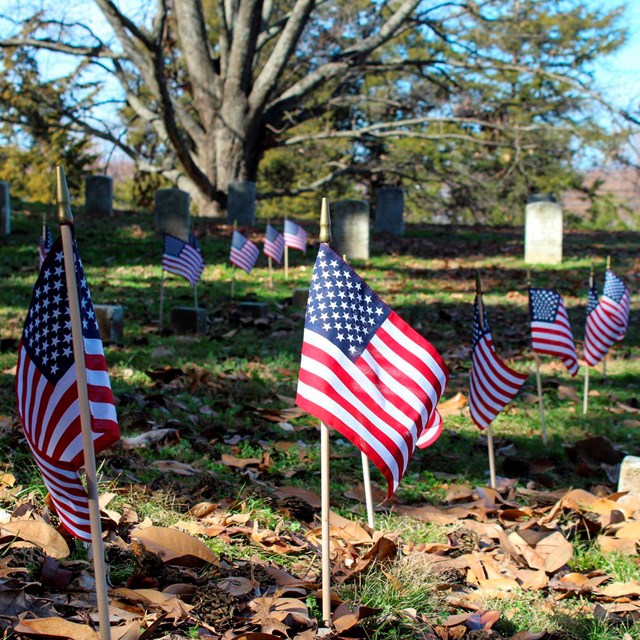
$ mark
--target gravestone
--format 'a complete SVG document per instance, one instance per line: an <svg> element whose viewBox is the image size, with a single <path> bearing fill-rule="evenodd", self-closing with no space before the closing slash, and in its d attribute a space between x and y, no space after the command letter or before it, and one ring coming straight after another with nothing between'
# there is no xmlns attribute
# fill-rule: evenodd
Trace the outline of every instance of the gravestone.
<svg viewBox="0 0 640 640"><path fill-rule="evenodd" d="M201 307L196 308L192 307L176 307L171 309L170 318L171 327L177 334L188 333L204 333L206 330L206 324L207 316L206 309Z"/></svg>
<svg viewBox="0 0 640 640"><path fill-rule="evenodd" d="M187 242L189 238L190 222L190 215L189 211L190 201L189 193L172 187L171 189L162 189L157 191L155 197L154 227L157 232L170 234Z"/></svg>
<svg viewBox="0 0 640 640"><path fill-rule="evenodd" d="M254 301L244 301L237 304L237 312L239 316L247 318L247 317L257 319L268 319L268 307L267 303Z"/></svg>
<svg viewBox="0 0 640 640"><path fill-rule="evenodd" d="M85 177L85 212L89 215L93 215L101 217L111 217L113 214L113 181L112 177L104 175L94 175Z"/></svg>
<svg viewBox="0 0 640 640"><path fill-rule="evenodd" d="M341 256L346 255L347 260L367 260L369 256L369 205L366 201L354 200L342 200L334 203L331 210L332 224L332 248Z"/></svg>
<svg viewBox="0 0 640 640"><path fill-rule="evenodd" d="M124 308L119 305L111 305L95 304L94 309L99 329L101 339L105 342L109 343L122 344L124 337Z"/></svg>
<svg viewBox="0 0 640 640"><path fill-rule="evenodd" d="M404 190L400 188L383 187L376 191L376 202L375 223L374 230L378 233L383 233L395 236L402 236L404 232Z"/></svg>
<svg viewBox="0 0 640 640"><path fill-rule="evenodd" d="M227 205L228 221L231 225L235 222L241 226L251 226L255 224L256 206L256 183L248 181L236 181L229 183L228 192L228 201Z"/></svg>
<svg viewBox="0 0 640 640"><path fill-rule="evenodd" d="M525 208L525 262L531 264L561 264L563 255L563 214L561 206L556 202L553 196L539 195L530 198Z"/></svg>
<svg viewBox="0 0 640 640"><path fill-rule="evenodd" d="M628 455L622 460L618 485L618 491L627 491L640 497L640 457Z"/></svg>
<svg viewBox="0 0 640 640"><path fill-rule="evenodd" d="M10 198L9 183L0 180L0 232L4 235L9 235L11 232L11 211Z"/></svg>

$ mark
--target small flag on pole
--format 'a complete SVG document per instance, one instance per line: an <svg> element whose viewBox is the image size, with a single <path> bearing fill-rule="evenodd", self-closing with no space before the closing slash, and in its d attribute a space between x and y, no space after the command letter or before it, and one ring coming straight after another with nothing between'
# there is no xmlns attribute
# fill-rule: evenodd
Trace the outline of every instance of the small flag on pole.
<svg viewBox="0 0 640 640"><path fill-rule="evenodd" d="M516 395L528 376L517 372L503 363L498 356L495 350L490 332L486 311L483 306L483 321L481 325L478 304L478 296L474 302L473 329L473 343L471 356L472 364L470 376L469 406L472 419L480 429L485 429Z"/></svg>
<svg viewBox="0 0 640 640"><path fill-rule="evenodd" d="M619 326L617 341L621 341L625 337L628 325L630 309L630 293L629 289L623 280L612 271L608 269L605 274L605 281L602 294L600 301L604 312L608 314Z"/></svg>
<svg viewBox="0 0 640 640"><path fill-rule="evenodd" d="M169 234L163 234L164 248L163 246L162 266L163 270L185 278L193 287L197 284L204 269L204 263L200 249L192 244Z"/></svg>
<svg viewBox="0 0 640 640"><path fill-rule="evenodd" d="M264 246L264 253L278 264L282 261L285 243L283 235L279 231L269 224L268 224L266 228Z"/></svg>
<svg viewBox="0 0 640 640"><path fill-rule="evenodd" d="M241 233L236 230L233 231L230 255L230 262L235 265L241 268L250 274L256 262L259 255L259 250L255 244L249 240Z"/></svg>
<svg viewBox="0 0 640 640"><path fill-rule="evenodd" d="M287 219L284 220L284 241L286 247L297 249L304 252L306 251L307 237L306 231L301 226L294 222Z"/></svg>
<svg viewBox="0 0 640 640"><path fill-rule="evenodd" d="M59 238L52 246L43 264L34 289L18 351L16 378L17 409L28 442L62 524L73 536L91 543L91 529L87 493L77 472L84 463L76 368L72 346L71 325L62 243ZM111 389L107 367L91 297L74 240L73 246L81 318L94 450L100 453L120 438L114 399Z"/></svg>
<svg viewBox="0 0 640 640"><path fill-rule="evenodd" d="M575 376L579 369L575 346L567 312L561 295L554 290L539 288L529 288L529 305L531 324L532 345L535 352L558 357L562 360L571 375Z"/></svg>
<svg viewBox="0 0 640 640"><path fill-rule="evenodd" d="M321 244L313 271L306 316L296 402L301 408L337 430L363 452L381 471L388 483L389 496L394 493L406 469L420 435L435 424L435 407L448 382L449 372L447 366L432 345L405 322L383 302L346 262L325 244Z"/></svg>
<svg viewBox="0 0 640 640"><path fill-rule="evenodd" d="M53 240L51 231L47 224L43 224L42 232L39 239L39 244L38 248L39 252L39 264L41 267L53 243Z"/></svg>
<svg viewBox="0 0 640 640"><path fill-rule="evenodd" d="M590 286L588 293L587 316L585 329L584 352L584 359L588 365L594 367L603 359L611 347L617 342L624 338L628 324L630 305L630 292L625 283L610 270L606 271L602 296L599 300L596 286Z"/></svg>

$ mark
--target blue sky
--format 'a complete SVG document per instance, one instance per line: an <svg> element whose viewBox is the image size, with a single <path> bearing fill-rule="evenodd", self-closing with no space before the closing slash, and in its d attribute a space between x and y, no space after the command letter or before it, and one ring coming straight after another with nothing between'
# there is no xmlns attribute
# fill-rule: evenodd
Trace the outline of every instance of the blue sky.
<svg viewBox="0 0 640 640"><path fill-rule="evenodd" d="M640 111L640 0L627 0L626 23L629 29L629 37L627 43L618 53L606 58L597 65L596 81L599 89L604 89L607 96L614 99L617 104L623 108L629 108L635 111ZM611 8L623 4L618 0L594 0L589 4Z"/></svg>

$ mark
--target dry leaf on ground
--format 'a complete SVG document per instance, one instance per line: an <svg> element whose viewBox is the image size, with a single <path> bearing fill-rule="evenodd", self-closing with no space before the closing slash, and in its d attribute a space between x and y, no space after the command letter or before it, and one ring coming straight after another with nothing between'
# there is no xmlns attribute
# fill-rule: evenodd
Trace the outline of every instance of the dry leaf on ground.
<svg viewBox="0 0 640 640"><path fill-rule="evenodd" d="M151 526L145 529L137 529L132 532L131 537L141 542L147 550L157 554L165 563L191 567L203 565L207 563L214 563L218 560L216 554L201 541L188 534L175 529Z"/></svg>

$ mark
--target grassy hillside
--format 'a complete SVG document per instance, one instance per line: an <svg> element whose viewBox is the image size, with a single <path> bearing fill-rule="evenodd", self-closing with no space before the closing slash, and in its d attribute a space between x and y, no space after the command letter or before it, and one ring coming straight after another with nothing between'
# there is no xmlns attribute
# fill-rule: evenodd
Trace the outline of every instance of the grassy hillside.
<svg viewBox="0 0 640 640"><path fill-rule="evenodd" d="M640 578L637 555L597 537L615 538L622 522L637 523L640 511L615 507L616 467L624 454L640 455L640 335L635 298L627 338L613 349L606 366L592 372L588 415L582 415L582 372L573 380L560 362L542 357L542 380L549 444L542 446L533 355L530 346L522 229L409 225L404 238L373 237L369 262L352 265L393 309L433 343L452 370L445 397L445 432L431 448L416 451L397 494L385 503L383 476L371 469L378 504L375 534L352 523L364 520L359 453L338 434L332 434L331 485L333 511L347 519L336 525L333 563L336 597L348 603L333 637L414 638L640 638L632 624L640 591L631 587L621 596L601 595L608 584L636 585ZM228 261L231 227L194 220L207 266L197 294L209 317L205 335L179 335L158 329L161 241L153 231L150 215L120 212L108 221L76 216L77 239L94 302L125 306L125 339L123 345L105 345L112 386L116 395L123 442L99 458L102 490L114 494L107 508L123 517L105 521L112 586L164 588L178 583L196 585L199 592L181 595L195 609L154 622L145 612L138 621L149 637L287 637L314 638L319 610L315 592L320 569L318 550L319 439L317 421L293 407L305 310L291 304L292 291L309 285L317 244L313 241L305 255L291 250L289 280L276 268L271 289L264 255L250 276L232 269ZM37 272L37 243L41 221L39 213L14 211L12 235L2 240L0 303L0 447L0 512L14 518L32 515L56 526L17 419L12 383L18 343ZM467 394L475 270L482 275L484 298L498 354L517 370L532 373L517 400L493 423L500 493L488 492L486 439L471 422L464 398ZM636 295L640 274L639 233L567 232L562 266L533 269L533 285L555 287L563 294L581 354L588 275L592 260L601 285L606 257ZM151 568L130 533L146 517L157 526L175 526L203 540L219 556L216 565ZM520 531L555 532L572 548L563 562L539 566L517 545L518 555L503 537ZM193 305L193 294L186 282L170 275L165 281L166 328L170 307ZM48 598L53 590L36 561L11 579L38 584L30 592ZM268 319L244 316L238 302L253 300L268 304ZM0 537L0 556L21 567L12 542ZM76 575L83 551L77 548L60 565ZM300 602L299 612L266 604L265 597ZM271 566L287 572L297 580L285 587L268 572ZM70 619L83 607L53 604L56 615ZM579 504L562 499L571 488L588 490ZM247 232L261 247L264 224ZM18 613L0 619L9 636ZM584 497L608 498L609 510ZM229 578L248 579L235 589L227 587ZM317 237L317 226L307 225L311 237ZM556 537L558 555L567 551ZM623 601L628 609L609 610Z"/></svg>

